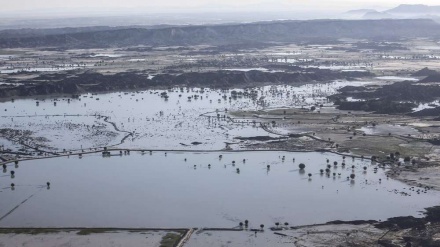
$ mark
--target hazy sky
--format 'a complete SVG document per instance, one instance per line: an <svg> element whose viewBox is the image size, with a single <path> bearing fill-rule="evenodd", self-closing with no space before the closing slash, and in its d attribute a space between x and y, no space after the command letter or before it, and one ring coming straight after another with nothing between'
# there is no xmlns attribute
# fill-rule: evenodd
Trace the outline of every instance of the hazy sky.
<svg viewBox="0 0 440 247"><path fill-rule="evenodd" d="M366 8L375 8L379 10L392 7L401 4L417 4L440 5L440 0L269 0L173 0L72 0L68 1L62 0L0 0L1 12L8 12L44 10L61 10L64 12L84 10L91 10L95 11L98 9L108 10L119 9L155 10L153 11L167 10L171 8L175 9L196 10L207 10L226 9L234 7L238 8L251 5L252 9L258 9L260 5L262 10L267 10L267 6L274 5L273 9L293 10L301 8L302 9L329 10L336 11L338 10L345 11L349 9Z"/></svg>

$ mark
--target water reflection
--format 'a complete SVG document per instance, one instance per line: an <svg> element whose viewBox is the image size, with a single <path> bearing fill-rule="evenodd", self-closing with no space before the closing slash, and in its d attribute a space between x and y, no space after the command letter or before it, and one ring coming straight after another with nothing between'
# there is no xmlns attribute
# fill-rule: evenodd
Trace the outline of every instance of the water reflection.
<svg viewBox="0 0 440 247"><path fill-rule="evenodd" d="M3 190L0 205L0 215L4 215L31 195L36 194L11 214L0 221L0 226L19 227L60 227L64 226L93 227L188 227L196 226L217 227L229 227L238 225L237 219L247 219L251 222L273 224L275 218L282 222L293 222L297 225L320 223L332 220L377 219L414 214L426 207L437 205L440 201L439 193L423 188L411 187L387 177L385 173L387 168L380 169L368 160L349 159L333 154L315 153L260 152L184 153L162 152L158 155L147 156L137 152L120 158L113 156L104 159L100 154L91 154L66 158L26 161L20 164L20 175L15 178L10 190ZM9 177L0 180L0 188L9 187ZM45 192L34 194L42 188L41 181L47 181ZM360 213L359 208L378 208ZM295 158L301 166L292 162L282 162ZM341 163L346 163L346 167L340 167ZM326 205L326 210L322 211L322 205ZM245 162L232 162L239 160L243 161L246 156ZM19 185L20 190L12 190Z"/></svg>

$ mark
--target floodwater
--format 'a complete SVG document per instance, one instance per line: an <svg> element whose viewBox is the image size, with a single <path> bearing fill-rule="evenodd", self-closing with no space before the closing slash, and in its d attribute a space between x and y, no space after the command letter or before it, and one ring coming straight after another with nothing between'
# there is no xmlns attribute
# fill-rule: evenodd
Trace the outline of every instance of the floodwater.
<svg viewBox="0 0 440 247"><path fill-rule="evenodd" d="M397 125L387 124L380 124L380 125L365 127L360 128L359 130L369 135L387 135L390 133L393 135L400 135L405 136L409 134L412 135L417 135L421 133L416 129L410 126Z"/></svg>
<svg viewBox="0 0 440 247"><path fill-rule="evenodd" d="M440 106L440 101L438 100L435 101L427 103L421 103L415 108L413 108L413 112L416 112L421 111L427 109L432 109L437 107Z"/></svg>
<svg viewBox="0 0 440 247"><path fill-rule="evenodd" d="M50 72L61 71L74 70L82 68L84 68L83 66L79 66L75 67L71 66L73 67L48 67L32 68L28 68L10 69L2 69L0 70L0 74L10 74L22 72Z"/></svg>
<svg viewBox="0 0 440 247"><path fill-rule="evenodd" d="M152 90L124 93L120 92L96 95L88 94L81 95L78 99L65 98L51 99L22 99L0 103L1 119L0 128L34 131L36 137L43 137L49 140L46 144L55 150L74 150L115 145L126 148L217 150L225 148L227 143L235 142L234 137L266 136L270 134L247 119L234 122L227 117L229 112L236 111L253 111L271 109L283 107L309 107L314 104L332 105L326 97L335 93L337 89L349 85L364 85L372 82L352 81L335 81L330 83L320 84L308 84L297 87L291 86L266 86L247 90L239 89L225 91L195 88L176 88L169 90ZM254 93L253 97L240 95L236 98L232 97L232 91ZM128 134L132 134L121 143L121 139ZM160 97L165 92L167 97ZM109 117L106 122L103 116ZM202 144L196 145L191 144L195 142Z"/></svg>
<svg viewBox="0 0 440 247"><path fill-rule="evenodd" d="M89 56L92 57L104 57L113 58L117 58L125 56L125 54L121 54L107 53L99 53L97 54L93 54Z"/></svg>
<svg viewBox="0 0 440 247"><path fill-rule="evenodd" d="M419 79L411 77L407 77L393 76L380 76L382 77L377 77L375 78L381 80L394 81L419 81Z"/></svg>
<svg viewBox="0 0 440 247"><path fill-rule="evenodd" d="M276 222L289 222L291 226L326 222L332 220L377 220L395 216L418 215L423 208L436 205L440 202L439 193L431 190L419 194L400 182L387 178L382 167L374 174L375 165L368 160L346 158L346 166L342 168L343 156L324 153L255 152L208 152L204 153L164 152L141 153L133 151L130 155L119 156L119 152L114 151L115 156L106 159L99 154L90 154L80 158L76 156L20 162L17 168L11 163L0 180L0 227L230 227L234 227L247 219L252 227L257 227L261 224L272 225ZM331 176L320 175L319 169L326 169L326 158L330 162ZM306 165L303 173L297 168L301 162ZM357 176L351 181L346 178L353 172ZM8 176L11 170L15 170L15 179ZM13 191L10 186L12 181L16 185ZM47 180L51 183L49 190L46 185ZM338 167L333 166L334 161L338 161ZM308 172L313 176L308 179Z"/></svg>

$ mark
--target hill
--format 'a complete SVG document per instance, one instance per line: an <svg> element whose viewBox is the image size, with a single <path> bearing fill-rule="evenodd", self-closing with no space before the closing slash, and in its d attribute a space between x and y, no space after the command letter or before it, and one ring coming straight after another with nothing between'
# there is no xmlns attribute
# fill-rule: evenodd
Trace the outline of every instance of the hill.
<svg viewBox="0 0 440 247"><path fill-rule="evenodd" d="M151 28L108 28L100 27L97 31L92 28L83 29L32 30L8 30L9 34L0 32L0 48L16 48L21 47L26 48L49 47L76 48L92 48L121 47L141 45L157 46L176 45L197 45L201 44L216 45L222 45L257 42L265 43L282 42L286 43L336 40L342 38L371 39L387 40L420 37L429 37L433 38L440 37L440 25L432 20L423 19L415 20L406 19L402 20L329 20L264 22L243 24L193 26L182 26Z"/></svg>

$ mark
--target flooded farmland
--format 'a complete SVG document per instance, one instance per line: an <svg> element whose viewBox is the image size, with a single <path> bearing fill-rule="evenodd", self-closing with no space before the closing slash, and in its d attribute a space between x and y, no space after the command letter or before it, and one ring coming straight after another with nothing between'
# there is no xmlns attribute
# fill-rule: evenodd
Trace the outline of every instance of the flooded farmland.
<svg viewBox="0 0 440 247"><path fill-rule="evenodd" d="M115 26L0 30L0 247L21 246L51 247L66 246L83 247L106 246L196 247L337 246L432 247L440 244L440 58L438 23L429 19L343 20L330 19L309 21L271 21L214 25L172 25L143 26L139 23L129 27Z"/></svg>
<svg viewBox="0 0 440 247"><path fill-rule="evenodd" d="M1 103L0 108L3 112L2 117L1 128L20 131L29 130L36 141L27 141L27 145L41 147L38 149L55 152L110 146L129 148L172 149L220 150L226 147L226 143L234 143L234 137L272 136L276 137L248 119L232 120L228 112L241 111L255 111L290 107L309 108L316 104L331 108L332 104L326 97L336 92L336 90L347 85L365 85L373 83L368 81L336 81L322 84L307 84L299 87L287 86L269 86L247 89L216 90L196 88L175 88L168 90L152 90L133 92L120 92L104 94L85 94L75 98L22 99ZM18 134L11 131L9 140L18 140ZM11 147L8 142L3 142L6 148Z"/></svg>
<svg viewBox="0 0 440 247"><path fill-rule="evenodd" d="M99 154L27 161L7 167L0 184L2 197L0 214L3 216L0 225L4 227L164 227L172 228L183 227L234 227L248 219L252 227L258 227L261 223L270 226L278 222L288 222L292 225L303 225L321 223L334 220L384 220L389 217L404 215L418 216L420 210L439 203L439 192L408 186L385 176L386 167L380 168L375 162L325 153L257 152L215 152L203 153L181 152L133 152L121 154L115 150L110 157L103 157ZM8 173L15 170L15 178L11 179ZM306 164L304 169L299 168L300 164ZM377 210L363 210L370 207ZM12 189L10 183L16 184ZM45 185L49 180L50 186Z"/></svg>
<svg viewBox="0 0 440 247"><path fill-rule="evenodd" d="M306 109L316 105L324 112L332 112L332 104L325 98L346 85L368 85L374 82L335 82L295 87L287 86L269 86L251 89L215 90L196 88L176 88L168 90L151 90L125 93L85 94L75 98L66 97L33 99L21 99L0 103L4 111L2 127L17 131L18 138L26 130L30 131L27 142L14 141L14 136L2 141L4 147L19 150L28 149L32 156L68 155L57 158L31 160L8 164L4 169L0 185L2 198L0 209L2 227L160 227L177 228L200 227L234 227L248 219L255 228L261 224L270 226L278 222L288 222L292 225L306 225L323 223L334 220L384 220L390 217L404 215L420 216L421 209L439 204L439 194L426 186L410 186L392 178L387 171L400 172L396 168L366 159L320 152L247 151L239 146L236 138L254 138L263 136L276 140L289 134L289 125L278 124L276 128L266 128L245 116L231 116L229 112L266 111L291 108ZM369 135L400 131L403 136L407 133L406 127L380 125L376 128L364 127L360 130ZM109 155L100 153L104 146L114 150ZM244 152L222 151L227 147ZM365 211L365 207L378 209ZM304 170L298 167L304 163Z"/></svg>

